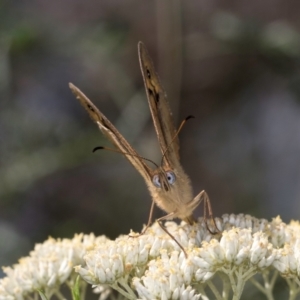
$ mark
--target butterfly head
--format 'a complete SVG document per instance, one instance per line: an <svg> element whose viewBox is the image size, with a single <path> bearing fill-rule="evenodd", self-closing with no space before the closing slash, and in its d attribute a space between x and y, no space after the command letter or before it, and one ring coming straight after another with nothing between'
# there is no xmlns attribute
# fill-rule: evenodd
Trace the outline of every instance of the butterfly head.
<svg viewBox="0 0 300 300"><path fill-rule="evenodd" d="M161 189L166 192L168 192L176 182L176 176L175 174L172 170L168 170L166 171L161 168L159 168L157 172L153 175L152 180L152 182L156 188Z"/></svg>
<svg viewBox="0 0 300 300"><path fill-rule="evenodd" d="M148 186L153 198L159 207L168 213L173 213L173 217L184 219L192 214L192 209L186 204L190 203L193 198L193 194L191 185L188 177L181 168L181 166L177 166L176 168L171 168L167 166L161 166L156 169L151 176L152 180L148 182Z"/></svg>

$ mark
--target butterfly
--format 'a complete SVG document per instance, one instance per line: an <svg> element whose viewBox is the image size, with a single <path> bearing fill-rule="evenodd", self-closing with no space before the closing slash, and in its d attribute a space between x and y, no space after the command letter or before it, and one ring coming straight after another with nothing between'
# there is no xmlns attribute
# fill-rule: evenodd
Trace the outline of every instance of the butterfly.
<svg viewBox="0 0 300 300"><path fill-rule="evenodd" d="M138 44L138 51L139 61L149 105L162 156L161 164L159 166L155 164L155 168L150 167L145 161L149 160L141 157L116 128L94 104L75 86L69 82L69 87L81 104L87 111L92 119L98 126L101 131L115 146L118 152L122 153L130 162L141 175L144 179L152 197L152 204L148 223L143 232L149 227L152 221L152 217L155 204L168 214L157 220L162 229L174 239L181 249L185 252L183 248L180 244L167 229L163 226L162 221L178 218L190 224L194 223L193 211L203 200L204 204L204 219L208 230L212 233L207 224L206 212L212 221L217 232L219 232L214 219L209 198L206 192L203 190L194 198L190 180L184 171L180 163L178 134L184 123L189 117L184 120L177 131L174 125L172 115L167 99L167 96L154 69L153 63L144 44L140 41Z"/></svg>

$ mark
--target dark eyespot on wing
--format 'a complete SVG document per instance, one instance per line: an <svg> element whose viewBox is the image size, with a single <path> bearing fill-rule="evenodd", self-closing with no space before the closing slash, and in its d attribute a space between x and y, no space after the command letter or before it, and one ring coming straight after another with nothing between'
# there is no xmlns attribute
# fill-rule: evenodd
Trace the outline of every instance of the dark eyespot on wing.
<svg viewBox="0 0 300 300"><path fill-rule="evenodd" d="M147 67L146 71L148 79L151 79L151 74L148 68Z"/></svg>
<svg viewBox="0 0 300 300"><path fill-rule="evenodd" d="M159 101L160 97L159 93L158 93L154 91L150 88L148 88L148 92L150 96L153 96L157 104Z"/></svg>
<svg viewBox="0 0 300 300"><path fill-rule="evenodd" d="M87 105L88 109L92 111L93 112L95 112L94 108L89 104L87 102Z"/></svg>
<svg viewBox="0 0 300 300"><path fill-rule="evenodd" d="M114 132L114 130L115 130L113 126L107 119L103 118L102 118L101 122L103 127L104 127L108 130Z"/></svg>

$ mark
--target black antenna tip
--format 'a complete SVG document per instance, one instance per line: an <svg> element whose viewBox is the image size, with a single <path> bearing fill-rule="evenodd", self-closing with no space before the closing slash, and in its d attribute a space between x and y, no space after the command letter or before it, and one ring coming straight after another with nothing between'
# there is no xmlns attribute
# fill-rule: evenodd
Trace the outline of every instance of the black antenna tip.
<svg viewBox="0 0 300 300"><path fill-rule="evenodd" d="M93 153L97 151L98 150L104 149L104 147L100 146L95 147L92 151Z"/></svg>
<svg viewBox="0 0 300 300"><path fill-rule="evenodd" d="M190 119L195 118L193 115L189 115L189 116L185 118L185 122L186 121Z"/></svg>

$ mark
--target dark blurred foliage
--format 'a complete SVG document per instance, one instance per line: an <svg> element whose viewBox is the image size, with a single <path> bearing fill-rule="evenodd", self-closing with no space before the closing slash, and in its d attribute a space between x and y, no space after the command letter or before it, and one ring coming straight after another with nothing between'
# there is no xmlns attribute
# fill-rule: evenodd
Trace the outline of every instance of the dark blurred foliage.
<svg viewBox="0 0 300 300"><path fill-rule="evenodd" d="M137 56L137 44L140 39L146 44L167 92L177 123L192 113L196 118L188 122L180 134L182 164L194 183L195 194L204 189L208 192L216 216L226 213L246 213L269 219L280 214L284 221L299 219L300 207L300 79L299 64L300 42L299 3L295 1L210 1L204 0L170 1L109 0L11 1L0 1L0 152L0 236L2 241L0 247L1 266L13 263L22 255L26 255L36 242L42 242L50 235L56 237L70 237L79 232L103 234L113 238L130 230L140 231L147 219L151 201L145 185L139 175L121 155L106 151L91 152L96 145L110 146L69 91L68 82L73 82L105 113L141 155L159 162L160 156L154 131L150 118ZM200 207L196 213L199 217L203 213Z"/></svg>

